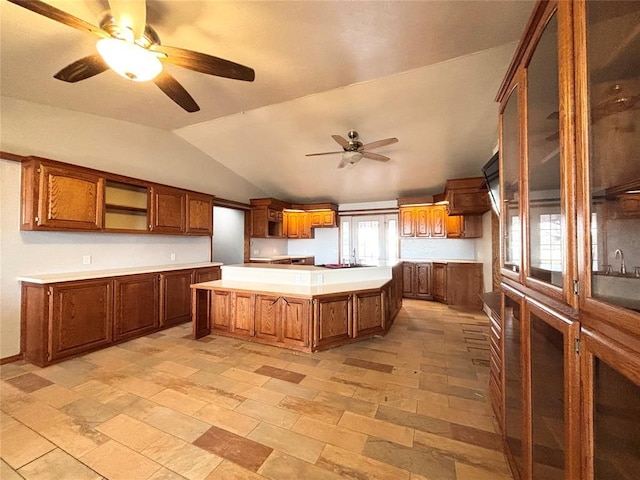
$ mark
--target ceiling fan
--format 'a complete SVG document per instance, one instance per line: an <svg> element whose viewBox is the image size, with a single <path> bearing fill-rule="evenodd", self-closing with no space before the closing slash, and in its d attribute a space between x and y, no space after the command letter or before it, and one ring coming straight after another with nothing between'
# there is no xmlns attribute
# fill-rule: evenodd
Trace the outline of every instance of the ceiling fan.
<svg viewBox="0 0 640 480"><path fill-rule="evenodd" d="M71 83L87 79L105 71L110 68L123 77L135 81L152 81L173 101L189 113L201 110L196 102L180 83L163 69L162 63L168 63L202 73L250 82L255 79L254 69L210 55L180 48L161 45L159 37L153 28L146 24L146 0L109 0L110 11L100 22L98 27L39 0L7 0L12 3L61 23L80 30L90 32L101 38L97 43L98 53L90 55L68 65L53 76L57 79Z"/></svg>
<svg viewBox="0 0 640 480"><path fill-rule="evenodd" d="M332 135L332 137L343 149L343 151L326 152L320 153L306 154L306 156L315 156L342 153L342 158L337 168L343 168L348 164L356 164L362 157L374 160L385 162L389 161L390 157L367 151L370 149L397 143L398 139L394 137L364 144L358 140L358 133L354 130L349 130L348 135L349 141L339 135Z"/></svg>

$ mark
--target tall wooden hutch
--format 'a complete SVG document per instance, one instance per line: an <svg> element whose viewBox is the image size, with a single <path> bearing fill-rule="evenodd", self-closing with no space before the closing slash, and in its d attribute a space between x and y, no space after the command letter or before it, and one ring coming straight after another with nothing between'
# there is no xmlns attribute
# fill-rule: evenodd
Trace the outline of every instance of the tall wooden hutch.
<svg viewBox="0 0 640 480"><path fill-rule="evenodd" d="M490 390L514 476L521 479L631 479L640 476L640 1L566 1L538 1L498 94L500 135L501 209L501 318L492 328L493 351Z"/></svg>

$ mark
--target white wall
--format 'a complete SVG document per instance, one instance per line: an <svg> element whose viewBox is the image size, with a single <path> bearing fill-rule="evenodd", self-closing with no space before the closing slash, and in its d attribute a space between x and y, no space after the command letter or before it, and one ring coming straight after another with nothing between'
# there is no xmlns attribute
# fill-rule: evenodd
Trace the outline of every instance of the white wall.
<svg viewBox="0 0 640 480"><path fill-rule="evenodd" d="M338 263L339 229L337 228L318 228L314 229L315 234L313 239L292 239L288 240L288 253L292 255L315 255L315 264L325 264Z"/></svg>
<svg viewBox="0 0 640 480"><path fill-rule="evenodd" d="M401 238L400 243L401 258L406 259L447 260L476 260L476 239L440 239L418 238Z"/></svg>
<svg viewBox="0 0 640 480"><path fill-rule="evenodd" d="M213 260L217 262L221 262L225 264L234 264L243 263L244 259L244 211L229 208L219 207L214 207L214 226L213 249Z"/></svg>
<svg viewBox="0 0 640 480"><path fill-rule="evenodd" d="M0 150L22 155L36 155L111 172L217 195L232 200L247 202L249 198L264 197L265 193L182 140L170 132L77 112L63 110L2 96L0 104L1 114ZM6 160L0 160L0 359L19 353L20 325L20 286L16 279L18 275L90 270L145 265L162 265L170 263L170 253L176 253L176 263L208 261L210 257L210 238L155 235L101 234L54 232L24 232L19 230L20 180L20 164ZM91 265L82 265L82 255L92 255Z"/></svg>

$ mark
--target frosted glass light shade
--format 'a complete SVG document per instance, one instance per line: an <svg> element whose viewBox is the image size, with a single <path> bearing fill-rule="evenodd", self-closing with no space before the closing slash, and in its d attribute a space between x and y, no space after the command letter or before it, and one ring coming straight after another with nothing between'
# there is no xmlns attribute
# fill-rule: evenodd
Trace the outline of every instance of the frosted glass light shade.
<svg viewBox="0 0 640 480"><path fill-rule="evenodd" d="M359 152L348 151L343 153L343 160L347 162L352 164L357 162L362 158L362 154Z"/></svg>
<svg viewBox="0 0 640 480"><path fill-rule="evenodd" d="M151 52L137 45L120 39L112 38L101 39L97 43L97 49L99 53L111 69L123 77L133 81L142 82L151 80L157 76L162 70L162 64L158 58Z"/></svg>

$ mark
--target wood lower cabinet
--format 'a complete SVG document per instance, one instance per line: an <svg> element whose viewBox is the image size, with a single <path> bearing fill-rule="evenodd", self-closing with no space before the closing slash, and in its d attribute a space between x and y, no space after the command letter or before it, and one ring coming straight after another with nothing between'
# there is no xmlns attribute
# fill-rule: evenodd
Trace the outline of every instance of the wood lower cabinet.
<svg viewBox="0 0 640 480"><path fill-rule="evenodd" d="M193 283L198 283L219 280L221 279L221 268L216 266L217 267L210 267L195 269Z"/></svg>
<svg viewBox="0 0 640 480"><path fill-rule="evenodd" d="M385 322L386 318L385 311L387 301L383 292L371 292L367 293L355 293L353 297L354 321L354 337L377 334L385 332Z"/></svg>
<svg viewBox="0 0 640 480"><path fill-rule="evenodd" d="M43 335L48 336L48 349L41 349L43 353L48 350L48 354L39 360L44 362L59 360L80 353L108 345L112 339L112 282L108 280L69 282L65 284L52 286L47 289L49 314L50 318L50 330ZM27 360L32 361L37 359L30 359L27 354ZM47 321L46 317L41 320Z"/></svg>
<svg viewBox="0 0 640 480"><path fill-rule="evenodd" d="M447 283L447 264L443 263L437 263L433 262L433 298L438 301L446 303L447 301L448 286Z"/></svg>
<svg viewBox="0 0 640 480"><path fill-rule="evenodd" d="M210 303L211 307L210 328L211 332L217 330L223 332L230 332L232 317L232 292L227 291L213 290L211 292Z"/></svg>
<svg viewBox="0 0 640 480"><path fill-rule="evenodd" d="M180 270L178 271L164 272L160 274L160 286L163 301L161 305L160 322L161 326L171 326L189 321L191 316L191 293L190 286L193 281L193 270Z"/></svg>
<svg viewBox="0 0 640 480"><path fill-rule="evenodd" d="M249 336L254 335L255 331L254 310L255 294L244 292L233 292L231 299L231 312L230 331L234 333Z"/></svg>
<svg viewBox="0 0 640 480"><path fill-rule="evenodd" d="M414 298L427 300L433 298L432 285L432 264L428 262L403 262L402 266L403 270L403 296L406 298Z"/></svg>
<svg viewBox="0 0 640 480"><path fill-rule="evenodd" d="M339 295L330 297L315 299L314 304L316 322L314 334L314 346L319 347L326 347L343 341L353 336L353 307L351 295Z"/></svg>
<svg viewBox="0 0 640 480"><path fill-rule="evenodd" d="M114 288L114 316L113 320L114 340L122 340L151 333L159 327L159 281L158 274L151 274L133 275L115 278L113 282Z"/></svg>
<svg viewBox="0 0 640 480"><path fill-rule="evenodd" d="M285 344L291 346L307 347L309 343L309 330L311 323L310 312L311 314L310 300L291 297L262 295L256 295L255 322L255 337L265 339L275 344Z"/></svg>
<svg viewBox="0 0 640 480"><path fill-rule="evenodd" d="M85 353L153 332L189 319L189 315L185 316L185 310L190 313L192 302L196 304L194 308L202 315L201 333L208 334L211 330L208 292L204 295L190 296L190 278L219 272L220 266L176 271L166 271L45 284L22 282L22 316L21 347L25 360L42 367L70 357Z"/></svg>

